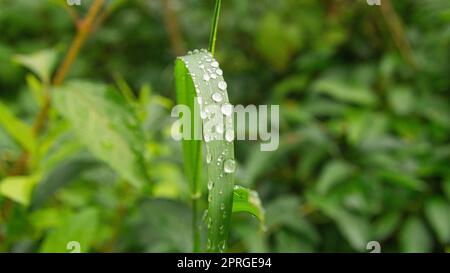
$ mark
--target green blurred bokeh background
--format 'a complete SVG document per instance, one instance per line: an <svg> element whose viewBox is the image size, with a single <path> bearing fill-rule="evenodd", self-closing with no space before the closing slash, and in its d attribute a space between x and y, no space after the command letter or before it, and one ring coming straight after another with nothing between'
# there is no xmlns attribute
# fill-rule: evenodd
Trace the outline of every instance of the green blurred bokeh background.
<svg viewBox="0 0 450 273"><path fill-rule="evenodd" d="M450 252L450 145L449 141L450 125L449 92L450 85L450 2L446 0L381 0L381 7L368 5L364 0L277 0L223 0L216 51L227 82L230 101L234 104L280 104L280 147L275 152L261 152L257 142L236 142L237 183L257 190L266 210L266 232L261 231L257 220L250 216L237 214L233 217L229 252L365 252L368 241L380 241L382 252ZM183 174L180 144L170 137L170 111L175 100L173 68L175 56L196 48L207 48L214 1L198 0L107 0L104 16L80 52L68 75L69 79L87 79L108 84L125 94L133 93L139 98L143 92L149 96L141 105L143 113L142 125L145 130L147 167L155 189L136 190L108 166L98 161L81 146L55 113L51 113L48 129L39 139L50 151L28 169L26 175L39 174L40 179L31 186L21 186L0 195L0 252L66 252L66 242L80 240L83 252L166 252L191 251L190 208L187 182ZM17 54L28 55L44 51L55 58L55 68L61 62L76 31L70 14L85 15L92 1L83 0L80 7L69 7L65 1L0 0L0 100L26 124L32 123L40 108L33 95L40 83L34 73L18 63ZM0 179L12 178L10 170L21 155L21 147L0 127ZM10 197L19 194L19 202Z"/></svg>

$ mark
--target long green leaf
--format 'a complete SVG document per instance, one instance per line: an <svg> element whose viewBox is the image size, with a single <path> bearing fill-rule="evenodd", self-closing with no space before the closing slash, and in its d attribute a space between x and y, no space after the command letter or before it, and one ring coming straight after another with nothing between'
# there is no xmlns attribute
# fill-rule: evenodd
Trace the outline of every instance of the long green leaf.
<svg viewBox="0 0 450 273"><path fill-rule="evenodd" d="M54 98L54 104L58 112L71 123L79 139L90 151L94 156L107 163L116 171L129 182L136 187L140 187L150 182L145 166L144 158L142 154L144 150L144 139L142 130L138 124L137 118L134 112L117 92L108 88L104 85L78 81L74 81L66 84L53 90Z"/></svg>
<svg viewBox="0 0 450 273"><path fill-rule="evenodd" d="M232 141L227 141L224 137L224 129L218 133L204 134L205 139L209 194L208 201L208 214L207 219L208 229L207 250L213 252L225 251L230 225L230 219L232 210L235 162L234 157L234 146ZM198 103L204 127L211 118L207 114L205 108L212 105L219 107L229 103L222 71L218 67L218 63L213 59L212 54L204 50L200 51L196 50L193 54L178 58L175 65L175 71L178 103L182 103L189 106L191 110L191 115L195 114L194 103ZM193 160L197 157L197 161L185 163L193 166L191 170L200 170L196 168L201 163L199 149L199 141L184 142L184 160ZM233 124L232 114L225 116L226 124ZM201 99L194 101L195 94ZM192 121L196 121L197 116L192 116ZM217 93L215 100L211 97ZM232 133L234 138L234 130L227 132ZM187 142L191 144L189 148ZM195 125L190 127L195 128Z"/></svg>

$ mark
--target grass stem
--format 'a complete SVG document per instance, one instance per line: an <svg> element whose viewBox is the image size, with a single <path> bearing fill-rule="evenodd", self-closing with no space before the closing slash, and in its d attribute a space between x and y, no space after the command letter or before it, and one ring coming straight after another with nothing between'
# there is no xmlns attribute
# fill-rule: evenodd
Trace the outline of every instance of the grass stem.
<svg viewBox="0 0 450 273"><path fill-rule="evenodd" d="M221 6L221 0L216 0L215 4L214 11L211 28L210 38L209 42L209 46L208 48L212 55L214 56L215 52L215 47L217 35L218 28L218 24Z"/></svg>

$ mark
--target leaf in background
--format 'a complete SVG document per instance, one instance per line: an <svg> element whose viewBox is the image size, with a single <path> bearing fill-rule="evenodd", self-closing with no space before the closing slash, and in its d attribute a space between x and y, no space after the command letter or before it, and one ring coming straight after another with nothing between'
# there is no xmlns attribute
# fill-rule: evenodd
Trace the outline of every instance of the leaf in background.
<svg viewBox="0 0 450 273"><path fill-rule="evenodd" d="M309 193L307 196L309 201L316 206L326 215L335 221L340 231L350 244L355 250L361 251L365 250L366 245L369 239L370 232L370 228L368 220L363 216L352 213L348 211L342 207L333 200L327 198L316 194L317 193Z"/></svg>
<svg viewBox="0 0 450 273"><path fill-rule="evenodd" d="M282 21L282 17L275 13L269 11L261 20L259 24L259 28L256 34L255 40L256 42L255 47L260 53L275 69L280 71L285 69L291 59L292 54L296 52L302 45L301 29L298 28L298 25Z"/></svg>
<svg viewBox="0 0 450 273"><path fill-rule="evenodd" d="M99 162L90 157L86 156L77 156L79 157L70 158L65 160L61 162L48 173L39 183L35 189L31 201L31 207L36 208L40 206L46 201L60 188L66 185L71 182L83 172L96 167L99 165Z"/></svg>
<svg viewBox="0 0 450 273"><path fill-rule="evenodd" d="M31 127L17 118L7 106L0 101L0 124L11 137L19 144L24 148L31 153L35 153L34 152L36 146L35 139Z"/></svg>
<svg viewBox="0 0 450 273"><path fill-rule="evenodd" d="M42 81L47 83L49 82L55 65L57 60L57 56L56 52L52 49L46 49L48 50L43 50L35 53L26 55L20 54L15 56L14 60L25 67L29 69L37 75Z"/></svg>
<svg viewBox="0 0 450 273"><path fill-rule="evenodd" d="M128 238L127 242L132 242L147 252L187 252L192 250L192 243L191 239L192 229L192 224L191 220L192 212L185 204L171 200L165 199L147 199L138 205L136 209L128 218L130 222L127 228L130 232L126 235Z"/></svg>
<svg viewBox="0 0 450 273"><path fill-rule="evenodd" d="M134 112L122 97L113 90L104 85L81 81L73 81L53 90L53 104L60 114L68 120L72 125L80 140L90 151L95 156L107 163L130 183L137 187L142 187L145 183L151 183L147 173L143 155L144 147L144 137Z"/></svg>
<svg viewBox="0 0 450 273"><path fill-rule="evenodd" d="M440 197L435 197L426 202L425 207L425 215L427 219L437 236L439 240L442 244L447 244L450 240L450 206L448 202L444 199Z"/></svg>
<svg viewBox="0 0 450 273"><path fill-rule="evenodd" d="M401 217L400 213L396 212L388 212L382 214L379 219L378 218L375 222L373 226L374 234L374 238L378 240L383 240L391 236L400 223Z"/></svg>
<svg viewBox="0 0 450 273"><path fill-rule="evenodd" d="M44 103L44 92L43 85L35 75L30 73L31 74L27 74L26 79L27 85L34 99L40 107L42 107Z"/></svg>
<svg viewBox="0 0 450 273"><path fill-rule="evenodd" d="M268 204L267 203L266 216L266 223L268 230L272 233L276 233L281 227L286 227L292 230L301 234L306 238L314 245L315 245L320 241L320 237L314 226L304 217L302 215L300 209L300 202L297 196L290 195L281 195L276 199Z"/></svg>
<svg viewBox="0 0 450 273"><path fill-rule="evenodd" d="M384 181L389 182L400 187L412 190L420 191L424 191L427 187L427 186L423 181L416 178L408 174L404 173L400 171L387 170L383 170L380 172L382 179L383 177Z"/></svg>
<svg viewBox="0 0 450 273"><path fill-rule="evenodd" d="M364 106L373 106L377 104L377 99L373 92L367 88L349 85L348 85L343 82L333 79L325 79L327 78L318 80L314 83L313 88L314 92L321 94L325 94L343 102L352 103Z"/></svg>
<svg viewBox="0 0 450 273"><path fill-rule="evenodd" d="M274 234L275 240L275 251L282 253L310 253L315 251L314 246L307 240L305 240L294 233L286 230L280 230Z"/></svg>
<svg viewBox="0 0 450 273"><path fill-rule="evenodd" d="M420 218L416 217L411 217L406 220L400 232L399 239L400 247L402 252L413 253L417 253L430 252L432 249L432 239L428 231L423 222Z"/></svg>
<svg viewBox="0 0 450 273"><path fill-rule="evenodd" d="M99 215L97 209L91 208L87 208L67 218L67 220L60 226L50 231L48 235L45 238L39 250L42 253L66 253L71 251L67 249L68 242L75 241L79 243L81 248L79 252L89 252L90 249L95 238L97 227L98 229Z"/></svg>
<svg viewBox="0 0 450 273"><path fill-rule="evenodd" d="M258 218L263 228L265 224L265 212L261 204L261 202L257 192L243 187L235 184L233 194L233 202L232 211L233 213L240 212L246 212L251 214Z"/></svg>
<svg viewBox="0 0 450 273"><path fill-rule="evenodd" d="M33 189L39 180L41 175L37 174L30 176L11 176L4 179L0 183L0 193L5 196L23 205L27 206L30 202L31 197Z"/></svg>
<svg viewBox="0 0 450 273"><path fill-rule="evenodd" d="M411 88L402 86L398 86L389 90L388 95L388 100L390 105L396 114L401 115L406 115L410 113L414 110L416 100L414 92Z"/></svg>
<svg viewBox="0 0 450 273"><path fill-rule="evenodd" d="M349 163L339 160L333 160L327 163L327 164L321 172L320 176L317 183L317 191L322 194L326 193L333 187L337 184L344 181L344 180L349 178L352 174L354 169Z"/></svg>
<svg viewBox="0 0 450 273"><path fill-rule="evenodd" d="M156 161L153 165L154 172L151 174L155 181L154 185L153 196L157 198L170 198L175 199L179 198L182 193L186 193L187 189L187 185L183 183L183 176L181 171L177 165L172 163L164 162L156 163Z"/></svg>

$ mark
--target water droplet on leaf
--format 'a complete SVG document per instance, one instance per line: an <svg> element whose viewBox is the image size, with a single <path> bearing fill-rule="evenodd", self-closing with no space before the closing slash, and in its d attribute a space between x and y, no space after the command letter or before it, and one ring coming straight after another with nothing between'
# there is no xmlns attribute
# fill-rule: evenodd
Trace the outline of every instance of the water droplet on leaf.
<svg viewBox="0 0 450 273"><path fill-rule="evenodd" d="M212 99L216 102L221 102L223 97L222 96L220 93L216 92L212 95Z"/></svg>
<svg viewBox="0 0 450 273"><path fill-rule="evenodd" d="M218 84L219 89L224 90L227 88L227 85L225 81L220 81Z"/></svg>
<svg viewBox="0 0 450 273"><path fill-rule="evenodd" d="M234 159L227 159L224 163L224 172L227 173L233 173L235 171L236 167L236 163Z"/></svg>

